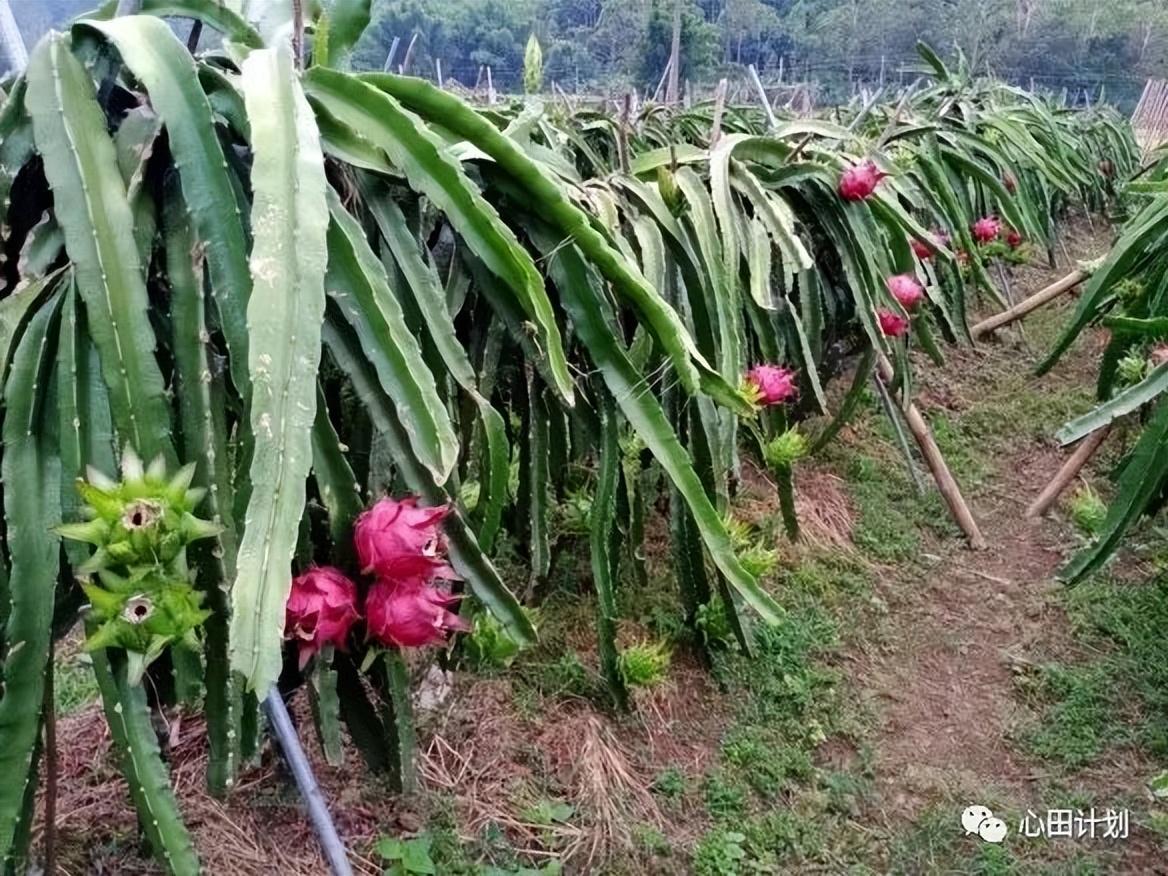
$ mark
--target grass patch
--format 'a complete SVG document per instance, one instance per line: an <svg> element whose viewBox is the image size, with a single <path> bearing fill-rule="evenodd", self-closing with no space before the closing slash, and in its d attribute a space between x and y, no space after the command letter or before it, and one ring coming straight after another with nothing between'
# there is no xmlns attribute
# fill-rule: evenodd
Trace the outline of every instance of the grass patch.
<svg viewBox="0 0 1168 876"><path fill-rule="evenodd" d="M870 456L859 454L847 466L847 476L858 511L853 531L853 540L865 553L882 562L907 562L915 558L920 546L920 536L914 518L913 504L920 498L904 472L903 463L897 469L895 460L878 460Z"/></svg>
<svg viewBox="0 0 1168 876"><path fill-rule="evenodd" d="M1037 754L1075 768L1092 763L1111 746L1139 745L1158 757L1168 756L1168 663L1163 658L1163 631L1168 628L1168 579L1161 575L1147 582L1125 582L1102 574L1066 591L1063 598L1075 632L1094 657L1081 663L1045 665L1028 684L1041 715L1026 737L1027 745Z"/></svg>
<svg viewBox="0 0 1168 876"><path fill-rule="evenodd" d="M977 399L956 418L955 427L961 441L968 445L976 445L979 456L1008 450L1018 445L1020 439L1049 441L1054 431L1064 423L1092 408L1092 395L1088 384L1059 387L1036 381L1027 373L1015 374L999 378L988 390L986 397Z"/></svg>
<svg viewBox="0 0 1168 876"><path fill-rule="evenodd" d="M1041 722L1026 735L1028 747L1039 756L1058 761L1070 767L1079 767L1094 761L1106 746L1126 736L1126 726L1117 713L1110 668L1101 664L1077 667L1051 665L1040 668L1035 693L1048 704Z"/></svg>
<svg viewBox="0 0 1168 876"><path fill-rule="evenodd" d="M858 512L853 531L853 542L870 557L878 562L907 565L915 561L922 545L922 533L930 533L943 538L958 536L960 532L952 521L941 497L927 473L921 473L925 493L918 492L898 451L890 447L870 447L868 452L855 453L847 462L845 469L851 493Z"/></svg>
<svg viewBox="0 0 1168 876"><path fill-rule="evenodd" d="M998 845L983 842L975 836L965 836L958 822L961 803L956 801L927 808L912 825L891 839L888 849L888 867L881 871L897 874L963 874L967 876L1081 876L1104 872L1095 857L1070 843L1059 848L1058 841L1032 840L1016 835L1020 814L1000 806L993 800L988 800L994 812L1004 819L1011 830L1003 843Z"/></svg>
<svg viewBox="0 0 1168 876"><path fill-rule="evenodd" d="M840 627L868 604L868 581L853 562L837 555L823 555L777 571L773 584L778 601L788 610L784 622L773 627L759 625L754 630L755 653L751 659L730 651L716 654L714 672L735 705L735 720L722 737L718 765L701 780L701 802L714 827L694 847L693 873L726 875L781 872L808 860L827 863L823 855L829 837L867 791L867 778L844 770L826 771L816 766L816 751L830 736L853 736L860 719L844 694L843 677L829 662L841 645Z"/></svg>
<svg viewBox="0 0 1168 876"><path fill-rule="evenodd" d="M55 708L58 715L67 715L97 700L99 695L89 656L84 652L79 651L68 656L58 657L55 662L53 679Z"/></svg>

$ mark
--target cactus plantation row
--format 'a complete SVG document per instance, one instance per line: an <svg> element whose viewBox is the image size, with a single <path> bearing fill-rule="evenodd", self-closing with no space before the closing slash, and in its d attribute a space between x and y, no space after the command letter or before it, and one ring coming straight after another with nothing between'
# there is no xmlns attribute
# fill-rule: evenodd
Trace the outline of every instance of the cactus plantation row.
<svg viewBox="0 0 1168 876"><path fill-rule="evenodd" d="M571 502L589 541L599 654L614 706L628 705L613 629L622 589L643 586L646 516L666 507L677 597L691 627L716 612L748 652L751 624L782 624L785 612L757 581L768 553L731 516L731 500L745 456L772 471L789 538L798 538L791 468L839 432L879 362L889 362L892 392L912 399L911 347L940 362L945 344L968 343L971 301L1008 301L993 266L1050 254L1067 209L1104 210L1138 159L1128 128L1106 107L1079 112L943 63L923 48L932 83L894 102L842 108L833 118L770 119L754 107L641 108L632 119L532 98L482 109L417 78L347 71L345 61L365 22L345 2L311 20L305 59L212 0L178 0L117 19L111 5L38 43L23 74L8 83L0 116L2 458L5 553L0 588L3 693L0 705L0 857L19 866L28 851L50 644L82 618L111 732L147 839L164 866L183 875L199 870L150 722L150 710L178 700L200 702L207 719L209 788L223 795L259 745L259 701L305 685L326 756L336 759L346 733L371 766L407 789L414 780L406 651L460 645L456 632L486 626L516 649L536 639L535 602ZM1145 239L1164 240L1163 172L1144 183L1158 200L1134 218L1108 271L1139 274L1140 292L1125 297L1111 365L1130 353L1118 338L1161 330L1166 260L1140 254ZM192 18L223 35L220 47L193 56L160 15ZM1110 405L1131 409L1163 386L1162 364ZM1076 330L1116 297L1109 273L1084 298ZM524 559L524 576L504 581L492 559L505 541ZM1162 405L1153 462L1163 481ZM829 396L829 383L846 374L850 387Z"/></svg>

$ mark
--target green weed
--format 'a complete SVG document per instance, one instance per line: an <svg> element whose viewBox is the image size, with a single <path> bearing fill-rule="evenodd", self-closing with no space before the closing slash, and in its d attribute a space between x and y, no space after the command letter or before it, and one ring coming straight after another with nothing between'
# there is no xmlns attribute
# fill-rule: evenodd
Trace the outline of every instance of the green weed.
<svg viewBox="0 0 1168 876"><path fill-rule="evenodd" d="M672 800L683 796L687 787L687 781L683 773L676 767L668 767L657 774L651 785L651 790L656 794L664 798Z"/></svg>
<svg viewBox="0 0 1168 876"><path fill-rule="evenodd" d="M58 715L67 715L98 699L98 691L89 655L83 652L79 652L67 657L58 658L54 665L53 685L54 701Z"/></svg>
<svg viewBox="0 0 1168 876"><path fill-rule="evenodd" d="M1067 509L1071 520L1082 533L1088 536L1093 536L1097 535L1107 515L1107 506L1099 495L1090 486L1086 485L1077 490L1068 500Z"/></svg>
<svg viewBox="0 0 1168 876"><path fill-rule="evenodd" d="M623 649L618 656L618 669L626 684L631 687L650 687L661 683L664 679L671 661L671 652L666 644L658 642L642 642Z"/></svg>
<svg viewBox="0 0 1168 876"><path fill-rule="evenodd" d="M1163 658L1163 630L1168 628L1168 579L1162 576L1144 583L1127 582L1100 575L1066 591L1064 598L1073 627L1093 656L1083 663L1042 667L1032 692L1043 715L1026 737L1030 747L1040 755L1074 766L1088 765L1110 747L1138 743L1159 758L1168 755L1168 664Z"/></svg>
<svg viewBox="0 0 1168 876"><path fill-rule="evenodd" d="M746 854L743 844L746 839L745 835L734 831L724 830L715 830L704 836L695 849L693 863L696 876L737 876Z"/></svg>

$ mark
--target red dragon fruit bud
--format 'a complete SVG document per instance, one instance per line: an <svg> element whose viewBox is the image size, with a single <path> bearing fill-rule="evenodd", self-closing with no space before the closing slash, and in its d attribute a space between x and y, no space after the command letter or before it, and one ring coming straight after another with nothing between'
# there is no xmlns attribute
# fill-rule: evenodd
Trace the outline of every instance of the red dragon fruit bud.
<svg viewBox="0 0 1168 876"><path fill-rule="evenodd" d="M798 388L795 379L796 372L784 367L764 364L760 364L749 370L744 379L747 392L753 395L756 403L765 406L781 404L791 400L797 396Z"/></svg>
<svg viewBox="0 0 1168 876"><path fill-rule="evenodd" d="M450 511L450 506L420 507L416 496L410 496L400 500L385 497L359 516L354 527L354 541L362 572L397 581L425 582L433 578L457 579L457 575L445 560L446 543L441 524Z"/></svg>
<svg viewBox="0 0 1168 876"><path fill-rule="evenodd" d="M1013 174L1008 171L1003 175L1002 182L1008 193L1015 194L1017 189L1017 179Z"/></svg>
<svg viewBox="0 0 1168 876"><path fill-rule="evenodd" d="M298 641L300 665L302 669L311 657L328 643L344 651L347 637L350 629L359 616L356 609L357 593L354 583L339 570L332 567L313 567L294 579L286 606L285 637Z"/></svg>
<svg viewBox="0 0 1168 876"><path fill-rule="evenodd" d="M1011 249L1017 249L1023 244L1023 236L1015 229L1012 228L1007 230L1005 241Z"/></svg>
<svg viewBox="0 0 1168 876"><path fill-rule="evenodd" d="M415 582L398 582L382 579L374 583L367 596L365 605L366 621L369 636L384 645L413 648L444 644L449 630L469 631L470 625L456 614L447 609L460 599L432 586Z"/></svg>
<svg viewBox="0 0 1168 876"><path fill-rule="evenodd" d="M878 321L881 332L887 337L899 337L903 335L908 331L909 325L909 321L900 315L888 310L877 310Z"/></svg>
<svg viewBox="0 0 1168 876"><path fill-rule="evenodd" d="M934 229L929 232L927 241L916 238L910 238L910 245L915 255L923 261L931 259L935 253L934 247L948 247L951 242L950 234L942 229Z"/></svg>
<svg viewBox="0 0 1168 876"><path fill-rule="evenodd" d="M1001 231L1001 223L996 217L990 216L986 216L976 221L972 227L972 232L973 236L978 243L984 244L989 243L997 239Z"/></svg>
<svg viewBox="0 0 1168 876"><path fill-rule="evenodd" d="M867 162L849 167L841 176L838 187L840 196L849 201L860 201L872 196L879 182L888 175L880 171L872 161Z"/></svg>
<svg viewBox="0 0 1168 876"><path fill-rule="evenodd" d="M913 310L924 298L924 290L914 277L906 274L889 276L886 281L886 285L889 291L906 310Z"/></svg>

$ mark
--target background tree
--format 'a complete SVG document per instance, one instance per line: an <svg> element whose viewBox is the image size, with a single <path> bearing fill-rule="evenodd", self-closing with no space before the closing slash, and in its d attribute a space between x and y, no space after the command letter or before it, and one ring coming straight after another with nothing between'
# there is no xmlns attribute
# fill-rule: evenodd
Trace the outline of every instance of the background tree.
<svg viewBox="0 0 1168 876"><path fill-rule="evenodd" d="M819 101L849 97L856 84L916 76L915 42L925 40L946 56L960 50L978 72L991 71L1015 83L1066 91L1079 101L1105 86L1109 97L1131 107L1148 77L1168 77L1168 4L1158 0L974 0L682 0L682 75L699 87L750 63L772 78L781 62L788 74L820 82ZM356 51L357 67L381 67L395 36L400 43L398 62L412 36L417 35L411 70L431 77L440 58L445 76L473 86L483 65L489 65L498 88L521 90L524 47L530 32L538 36L544 55L544 86L604 93L654 89L668 59L674 0L373 0L373 23ZM95 6L94 0L23 0L11 4L29 46L48 28Z"/></svg>
<svg viewBox="0 0 1168 876"><path fill-rule="evenodd" d="M680 76L684 79L695 79L708 73L717 58L719 37L718 27L707 21L698 6L690 0L681 0L681 53ZM675 0L652 0L647 23L641 42L640 80L648 87L659 79L664 71L670 54Z"/></svg>

